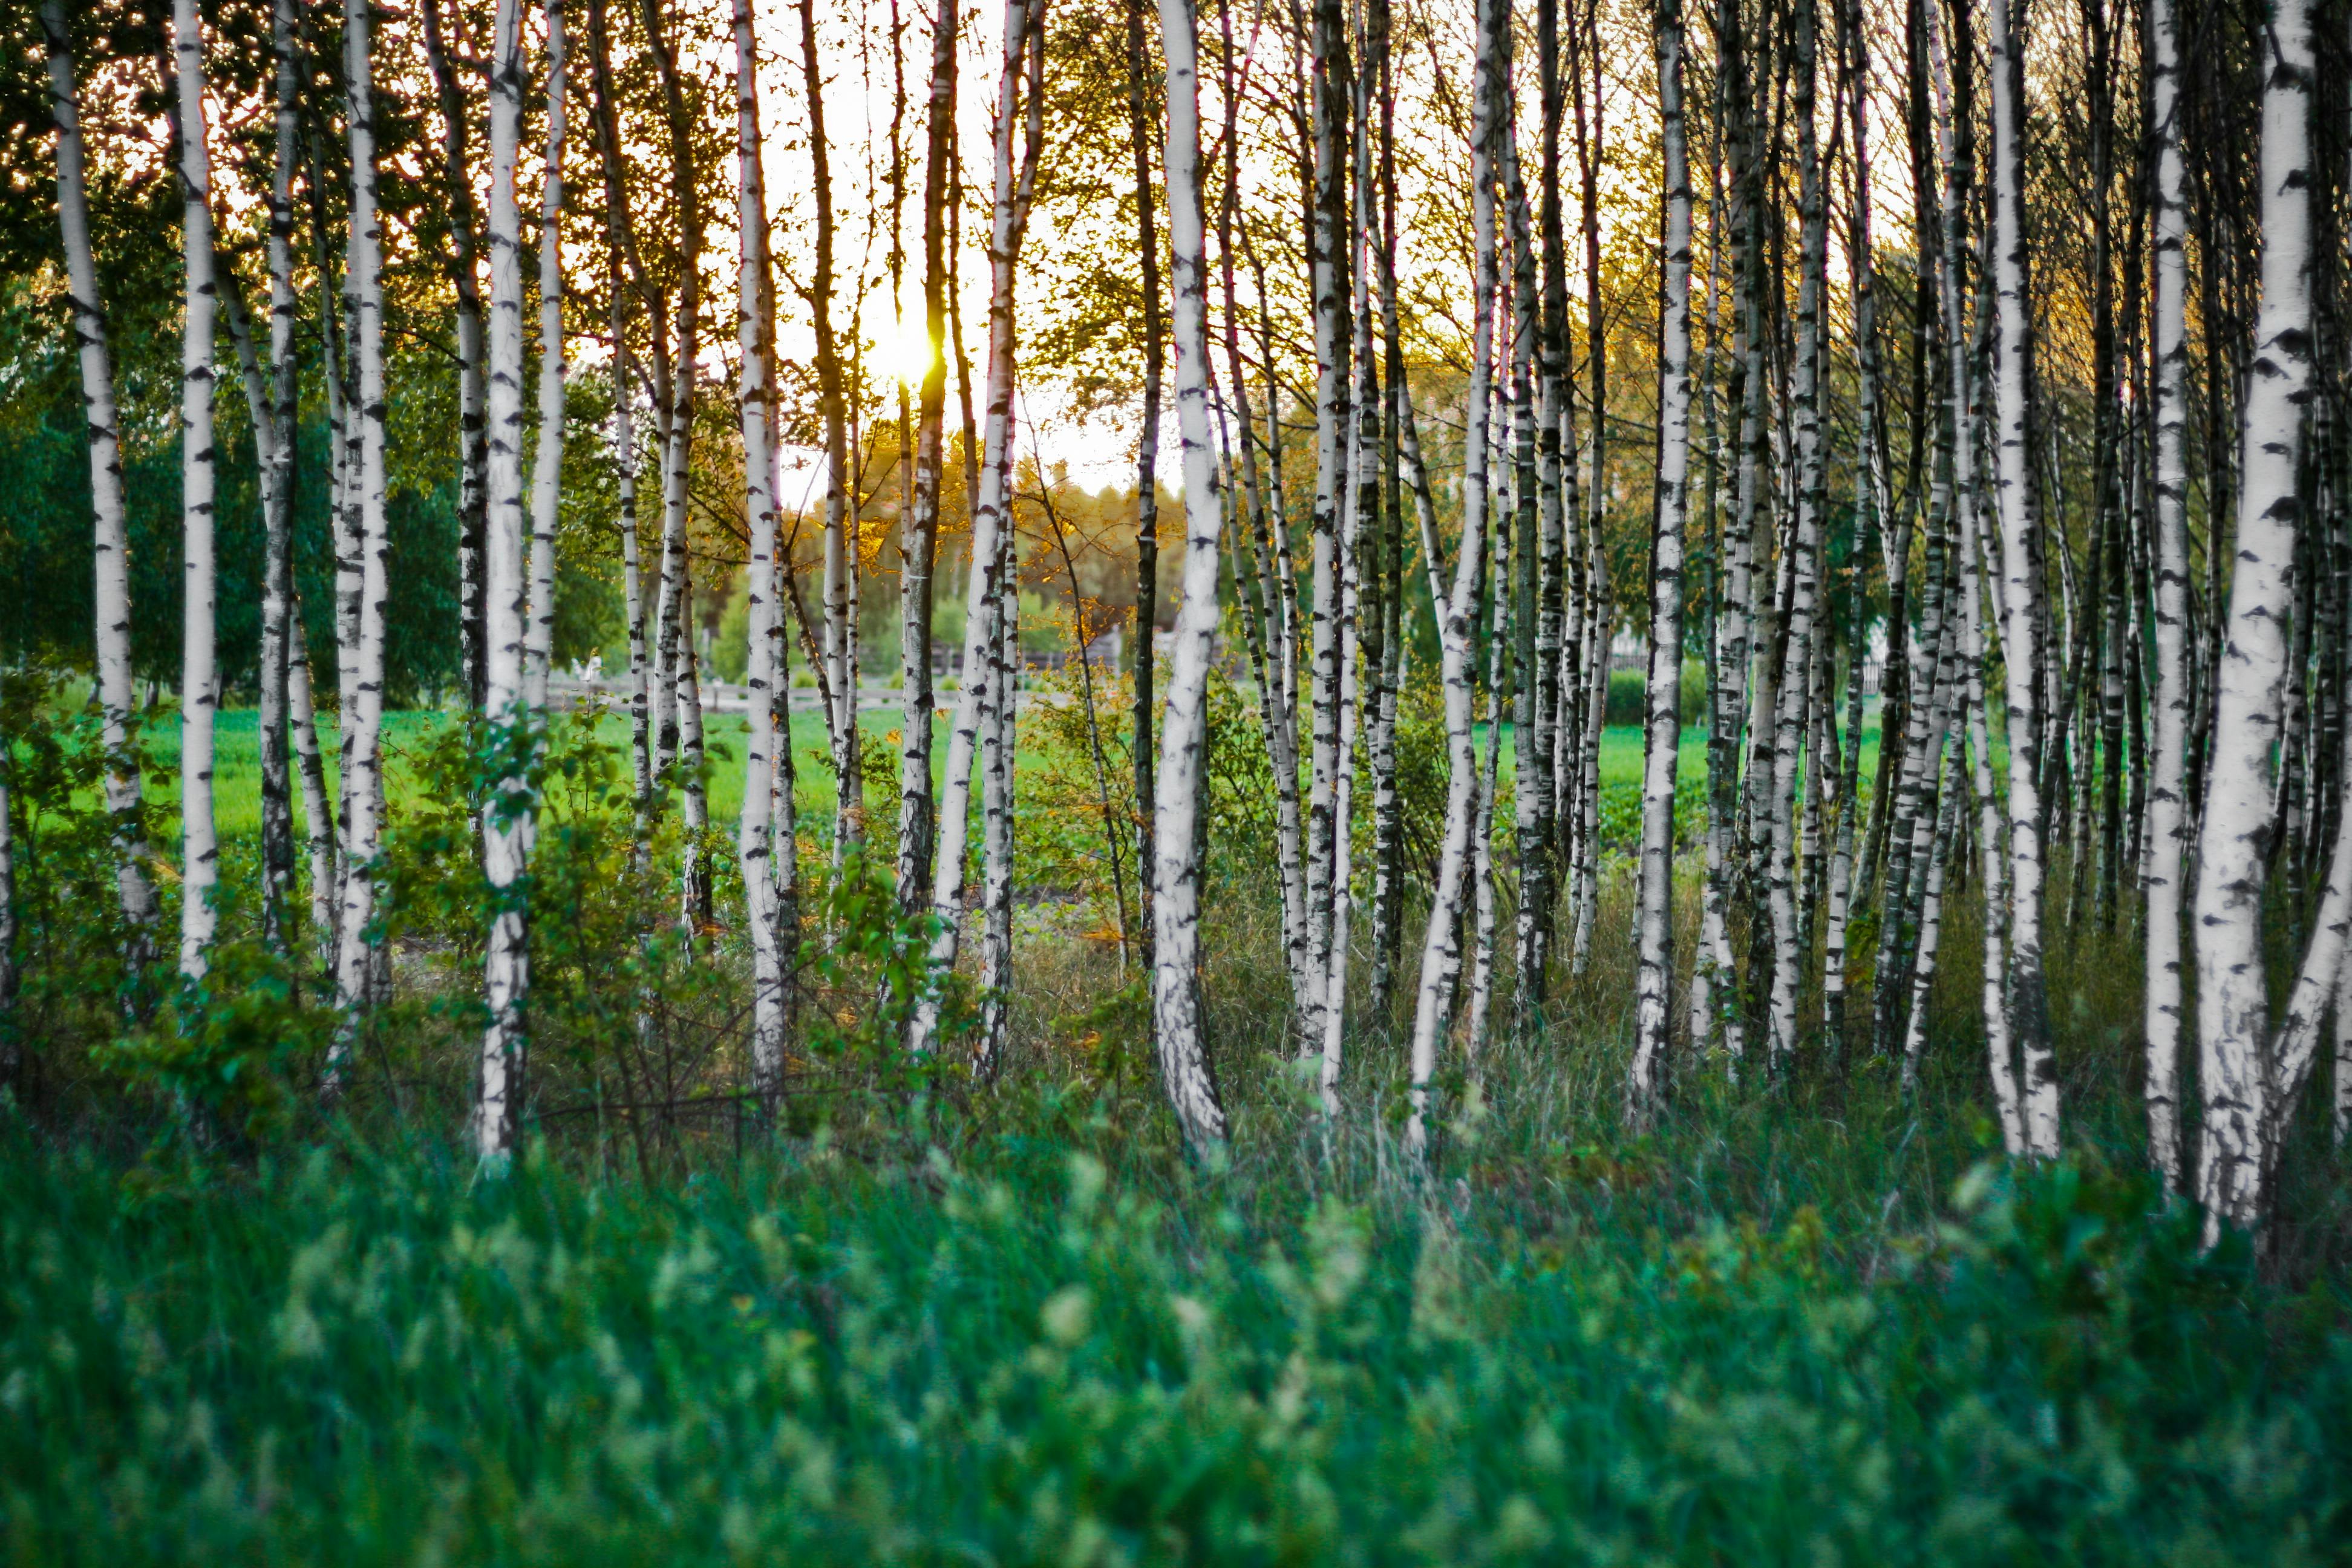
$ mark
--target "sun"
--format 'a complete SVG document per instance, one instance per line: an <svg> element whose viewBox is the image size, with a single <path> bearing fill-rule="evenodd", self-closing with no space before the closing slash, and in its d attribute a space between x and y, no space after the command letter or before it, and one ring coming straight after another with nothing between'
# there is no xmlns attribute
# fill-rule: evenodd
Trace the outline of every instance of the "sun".
<svg viewBox="0 0 2352 1568"><path fill-rule="evenodd" d="M898 383L910 388L919 385L932 364L935 351L919 312L910 311L900 315L895 334L885 345L885 356L889 372Z"/></svg>

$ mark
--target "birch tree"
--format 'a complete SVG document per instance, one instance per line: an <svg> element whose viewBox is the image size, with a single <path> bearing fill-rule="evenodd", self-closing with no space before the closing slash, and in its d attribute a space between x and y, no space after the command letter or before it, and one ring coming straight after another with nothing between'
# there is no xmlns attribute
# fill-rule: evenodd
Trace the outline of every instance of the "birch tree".
<svg viewBox="0 0 2352 1568"><path fill-rule="evenodd" d="M178 175L184 202L183 256L185 285L182 364L181 440L184 599L180 780L183 853L179 970L184 980L199 982L205 973L217 924L218 842L214 813L215 721L219 699L215 627L215 503L217 463L214 435L215 264L205 88L203 25L194 0L175 0L173 25L175 89L180 127Z"/></svg>
<svg viewBox="0 0 2352 1568"><path fill-rule="evenodd" d="M454 335L457 366L460 680L469 702L478 707L483 700L483 584L481 579L485 496L485 405L483 323L476 253L478 225L469 156L471 111L444 37L441 0L427 0L420 8L427 65L434 79L443 127L443 184L448 206L448 269L456 298Z"/></svg>
<svg viewBox="0 0 2352 1568"><path fill-rule="evenodd" d="M804 97L809 117L814 214L814 267L808 296L812 312L825 464L824 558L824 629L823 684L830 695L827 718L837 795L833 836L834 864L837 870L845 853L864 841L864 803L854 664L856 632L852 610L852 583L858 547L849 510L850 476L843 370L833 315L836 222L832 197L814 0L802 0L800 8ZM933 99L940 97L941 71L953 80L958 7L940 8L934 32Z"/></svg>
<svg viewBox="0 0 2352 1568"><path fill-rule="evenodd" d="M1154 1029L1162 1082L1188 1146L1202 1153L1223 1142L1226 1115L1208 1063L1199 994L1201 867L1196 826L1206 786L1204 769L1209 666L1218 618L1219 549L1223 507L1210 422L1204 215L1202 190L1196 19L1193 0L1160 0L1167 125L1164 163L1168 199L1174 379L1186 519L1181 588L1163 718L1155 805L1154 885Z"/></svg>
<svg viewBox="0 0 2352 1568"><path fill-rule="evenodd" d="M1505 52L1509 21L1508 0L1479 0L1470 153L1470 174L1475 264L1471 366L1464 451L1462 534L1451 589L1439 599L1449 779L1444 833L1423 942L1411 1052L1411 1113L1406 1134L1407 1150L1418 1160L1427 1154L1429 1092L1452 973L1457 971L1476 789L1472 731L1474 613L1481 578L1488 494L1489 403L1493 372L1493 317L1498 285L1496 151L1504 103Z"/></svg>
<svg viewBox="0 0 2352 1568"><path fill-rule="evenodd" d="M939 1023L941 989L956 963L964 910L972 773L983 727L994 720L998 688L1005 677L1000 638L1011 508L1017 258L1027 216L1021 187L1034 176L1034 142L1024 149L1016 133L1024 123L1024 83L1031 28L1044 29L1042 0L1008 0L1004 16L998 100L993 115L994 168L988 250L991 272L988 353L980 487L974 497L962 675L948 752L934 864L928 983L919 998L909 1031L909 1049L919 1055L932 1049Z"/></svg>
<svg viewBox="0 0 2352 1568"><path fill-rule="evenodd" d="M528 696L528 591L521 450L523 349L520 219L516 172L528 70L520 32L520 0L499 0L493 25L488 125L491 163L487 231L491 291L488 347L487 522L484 551L487 706L495 782L483 805L483 860L490 903L485 950L486 1026L480 1050L473 1132L477 1155L488 1165L509 1158L519 1122L527 1042L525 1010L530 979L527 868L534 837L536 800L530 774L538 723Z"/></svg>
<svg viewBox="0 0 2352 1568"><path fill-rule="evenodd" d="M2277 0L2268 28L2257 34L2263 66L2260 305L2244 406L2225 641L2214 705L2204 820L2198 846L2195 908L2200 1083L2203 1103L2196 1194L2210 1220L2251 1228L2263 1218L2274 1149L2273 1096L2280 1089L2262 951L2261 910L2273 822L2271 750L2278 741L2292 565L2299 523L2299 468L2313 369L2311 281L2311 104L2315 57L2308 0Z"/></svg>
<svg viewBox="0 0 2352 1568"><path fill-rule="evenodd" d="M103 790L110 820L117 897L124 928L126 965L134 977L151 962L158 901L145 864L150 854L142 823L142 778L135 744L135 700L131 658L129 542L111 354L92 247L78 87L64 0L43 0L39 14L47 47L51 110L56 131L59 221L89 452L94 547L97 696L103 751Z"/></svg>
<svg viewBox="0 0 2352 1568"><path fill-rule="evenodd" d="M739 395L749 553L747 589L749 627L746 690L747 741L742 805L738 822L738 849L752 955L751 1088L761 1107L772 1110L782 1092L787 977L782 969L776 857L793 850L789 837L780 845L774 836L772 795L780 749L790 746L789 729L778 725L775 621L781 616L778 509L774 493L772 349L762 308L768 290L767 218L752 0L733 0L732 16L737 124L739 270Z"/></svg>
<svg viewBox="0 0 2352 1568"><path fill-rule="evenodd" d="M383 348L383 239L378 211L371 0L345 0L344 36L348 133L352 171L344 284L346 314L352 322L357 398L347 415L356 437L347 443L353 463L345 477L345 529L356 555L357 604L348 669L341 782L346 826L336 963L336 990L344 1016L330 1056L328 1087L340 1088L354 1045L371 980L383 792L381 748L389 543L386 529L386 395Z"/></svg>
<svg viewBox="0 0 2352 1568"><path fill-rule="evenodd" d="M1683 533L1688 511L1691 201L1683 94L1683 41L1680 0L1660 0L1654 18L1663 136L1664 219L1664 274L1660 322L1659 460L1651 567L1651 615L1639 893L1639 945L1634 1048L1626 1092L1632 1121L1643 1122L1656 1099L1672 1012L1674 814L1680 712Z"/></svg>
<svg viewBox="0 0 2352 1568"><path fill-rule="evenodd" d="M565 201L562 170L566 128L566 40L563 0L545 0L542 5L547 68L545 164L542 184L539 265L540 352L537 395L537 429L531 480L525 661L525 702L534 714L545 711L554 624L555 551L563 449L566 368L562 311L564 297L561 225Z"/></svg>
<svg viewBox="0 0 2352 1568"><path fill-rule="evenodd" d="M957 81L953 7L941 7L935 24L935 54L929 96L922 232L926 361L918 397L917 430L909 500L901 521L899 544L903 696L897 877L901 909L910 915L921 910L931 879L932 821L930 656L932 580L943 469L943 432L947 277L945 242Z"/></svg>
<svg viewBox="0 0 2352 1568"><path fill-rule="evenodd" d="M1995 356L1994 489L2000 521L2000 608L2007 706L2009 892L2007 1004L2019 1049L2028 1152L2040 1159L2054 1158L2058 1151L2060 1106L2044 986L2042 922L2044 873L2042 807L2038 776L2039 645L2035 612L2037 570L2029 457L2033 440L2028 405L2032 313L2024 208L2024 154L2019 100L2023 90L2022 25L2012 25L2009 0L1990 0L1988 9L1993 133L1991 281L1997 303L1998 347Z"/></svg>
<svg viewBox="0 0 2352 1568"><path fill-rule="evenodd" d="M2188 725L2189 708L2187 627L2189 577L2187 423L2188 374L2185 169L2181 145L2179 24L2174 0L2150 0L2146 16L2150 127L2155 140L2152 223L2155 281L2153 335L2154 399L2155 682L2147 825L2145 1033L2150 1162L2173 1191L2181 1185L2179 1066L2183 1012L2181 922L2185 865Z"/></svg>

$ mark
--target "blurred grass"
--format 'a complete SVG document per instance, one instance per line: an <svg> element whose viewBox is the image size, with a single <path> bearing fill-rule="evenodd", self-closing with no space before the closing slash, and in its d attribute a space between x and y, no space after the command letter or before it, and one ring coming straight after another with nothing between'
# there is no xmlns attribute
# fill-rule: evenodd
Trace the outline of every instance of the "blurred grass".
<svg viewBox="0 0 2352 1568"><path fill-rule="evenodd" d="M1379 1085L1326 1135L1273 1060L1252 1063L1223 1170L1183 1162L1148 1097L1100 1094L1034 1058L961 1114L904 1112L866 1142L790 1142L648 1186L541 1144L499 1182L444 1147L343 1135L237 1166L0 1140L0 1533L16 1563L2310 1563L2338 1559L2352 1476L2352 1360L2339 1282L2286 1298L2255 1284L2242 1248L2201 1257L2193 1225L2099 1152L2130 1107L2116 1096L2082 1116L2082 1151L2063 1167L2011 1177L1980 1165L1982 1126L1957 1072L1938 1074L1916 1119L1884 1092L1747 1096L1698 1078L1656 1135L1615 1135L1613 1055L1549 1041L1494 1058L1484 1091L1457 1093L1432 1179L1407 1182Z"/></svg>

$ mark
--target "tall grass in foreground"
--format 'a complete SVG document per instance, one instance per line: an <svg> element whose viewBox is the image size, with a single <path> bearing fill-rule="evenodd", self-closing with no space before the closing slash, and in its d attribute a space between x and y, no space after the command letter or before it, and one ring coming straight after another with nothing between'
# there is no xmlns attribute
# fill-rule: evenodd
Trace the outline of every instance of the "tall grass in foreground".
<svg viewBox="0 0 2352 1568"><path fill-rule="evenodd" d="M1986 1165L1972 1091L1945 1070L1916 1118L1866 1080L1765 1096L1693 1079L1664 1131L1634 1144L1611 1139L1613 1052L1501 1048L1456 1103L1442 1163L1418 1184L1398 1167L1384 1099L1323 1133L1299 1094L1250 1093L1224 1169L1187 1167L1145 1098L1086 1087L1041 1060L955 1111L924 1094L837 1137L764 1139L653 1184L540 1142L504 1182L483 1182L447 1147L341 1134L243 1163L50 1145L19 1127L0 1140L0 1532L16 1563L1463 1562L2315 1562L2339 1559L2352 1500L2352 1354L2338 1271L2289 1292L2259 1284L2242 1248L2200 1256L2194 1224L2099 1153L2129 1106L2111 1098L2067 1164L2021 1175Z"/></svg>

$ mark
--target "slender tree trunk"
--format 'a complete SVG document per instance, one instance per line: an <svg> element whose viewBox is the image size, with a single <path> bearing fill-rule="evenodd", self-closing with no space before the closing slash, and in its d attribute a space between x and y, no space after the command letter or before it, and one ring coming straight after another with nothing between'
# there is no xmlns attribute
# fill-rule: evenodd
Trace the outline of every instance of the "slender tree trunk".
<svg viewBox="0 0 2352 1568"><path fill-rule="evenodd" d="M1639 940L1634 1048L1627 1087L1629 1120L1645 1124L1659 1096L1672 1016L1674 815L1680 729L1684 533L1687 517L1690 400L1689 285L1692 217L1684 102L1681 0L1660 0L1654 22L1663 135L1664 222L1659 401L1660 448L1651 564L1651 603L1638 924Z"/></svg>
<svg viewBox="0 0 2352 1568"><path fill-rule="evenodd" d="M1153 920L1149 871L1156 841L1154 748L1159 508L1157 469L1165 356L1161 271L1150 168L1152 71L1146 48L1144 0L1126 0L1130 151L1133 158L1139 271L1144 329L1144 373L1138 443L1137 564L1131 721L1141 960L1146 973L1153 970ZM1232 292L1230 243L1220 246L1226 280L1226 321L1234 396L1241 408L1244 461L1254 469ZM1228 81L1228 127L1238 110ZM1234 159L1227 159L1228 190L1234 189ZM1295 796L1296 763L1289 775ZM1230 79L1230 36L1225 59Z"/></svg>
<svg viewBox="0 0 2352 1568"><path fill-rule="evenodd" d="M349 249L345 270L346 312L353 321L357 396L349 415L356 437L347 444L355 460L346 475L346 531L357 553L357 611L347 688L344 763L341 779L346 830L337 957L337 993L345 1016L330 1053L328 1086L339 1089L348 1067L367 995L375 944L375 881L382 828L382 722L389 544L386 528L386 389L384 374L382 235L377 207L370 0L346 0L344 32L352 174Z"/></svg>
<svg viewBox="0 0 2352 1568"><path fill-rule="evenodd" d="M1451 975L1458 970L1465 880L1469 875L1477 779L1472 731L1474 616L1481 582L1488 498L1489 415L1494 354L1492 326L1498 287L1496 154L1504 104L1509 0L1479 0L1470 153L1475 262L1472 368L1468 390L1462 488L1462 539L1451 592L1438 597L1449 769L1445 826L1423 951L1411 1058L1411 1110L1405 1145L1415 1161L1426 1159L1430 1092ZM1432 537L1425 551L1433 575L1440 569Z"/></svg>
<svg viewBox="0 0 2352 1568"><path fill-rule="evenodd" d="M648 647L642 542L638 512L639 449L633 353L627 343L632 284L649 305L648 327L658 346L662 306L644 285L642 261L627 202L611 67L607 0L590 0L590 39L595 129L604 185L606 237L610 254L614 399L614 447L616 467L617 509L623 556L624 610L628 641L632 776L635 805L635 843L638 858L644 858L655 808L654 674Z"/></svg>
<svg viewBox="0 0 2352 1568"><path fill-rule="evenodd" d="M509 1158L517 1133L524 1087L529 961L527 868L535 834L536 798L530 773L541 717L530 706L525 520L521 451L523 346L520 214L516 174L529 71L520 34L520 0L498 0L489 76L491 173L487 233L490 267L490 310L488 338L487 513L485 544L487 714L495 781L483 805L483 856L489 902L485 963L487 1023L478 1072L474 1140L478 1158L493 1167Z"/></svg>
<svg viewBox="0 0 2352 1568"><path fill-rule="evenodd" d="M1299 994L1300 1049L1311 1054L1321 1041L1332 911L1338 762L1339 540L1349 499L1349 367L1352 336L1349 316L1348 163L1349 68L1340 0L1314 0L1309 69L1313 165L1307 262L1316 358L1316 479L1309 531L1312 560L1309 792L1305 851L1307 921L1307 988Z"/></svg>
<svg viewBox="0 0 2352 1568"><path fill-rule="evenodd" d="M1580 175L1586 268L1586 329L1590 399L1584 548L1587 573L1584 665L1587 712L1580 727L1578 848L1574 867L1574 925L1570 968L1580 977L1588 971L1599 896L1599 757L1605 720L1612 636L1605 548L1608 489L1605 463L1608 417L1607 345L1602 305L1598 169L1603 146L1601 61L1598 26L1598 0L1587 0L1583 29L1572 35L1581 41L1570 52L1576 80L1573 123ZM1588 104L1583 68L1590 62L1591 96Z"/></svg>
<svg viewBox="0 0 2352 1568"><path fill-rule="evenodd" d="M459 665L466 702L478 708L484 697L482 571L486 455L484 427L486 395L483 363L483 325L476 256L477 216L468 156L471 114L443 37L441 0L426 0L421 8L426 60L434 80L442 121L443 182L447 209L448 272L456 292L455 344L457 357L459 581Z"/></svg>
<svg viewBox="0 0 2352 1568"><path fill-rule="evenodd" d="M292 594L290 513L296 384L293 342L296 307L291 279L292 182L297 153L297 79L292 0L274 0L272 14L274 79L274 162L268 206L268 335L266 369L258 363L246 370L257 453L264 530L258 655L257 731L260 782L262 921L264 944L281 956L291 952L289 909L294 877L291 777L288 733L288 620Z"/></svg>
<svg viewBox="0 0 2352 1568"><path fill-rule="evenodd" d="M1005 523L997 539L1003 561L997 576L1000 606L995 621L997 669L982 736L983 840L982 1012L979 1059L986 1068L1000 1063L1009 1031L1013 963L1013 896L1015 771L1020 676L1018 532L1012 503L1013 437L1008 426ZM1037 162L1044 140L1043 68L1045 36L1043 0L1036 0L1025 34L1027 83L1022 97L1024 125L1023 161L1013 193L1013 230L1006 273L1009 279L1034 198ZM1006 363L1016 368L1009 334Z"/></svg>
<svg viewBox="0 0 2352 1568"><path fill-rule="evenodd" d="M97 691L104 753L103 791L110 819L118 900L125 931L124 961L134 978L151 962L158 901L145 864L150 854L142 822L142 779L135 737L136 702L131 658L129 543L111 359L91 245L79 96L63 0L43 0L40 16L47 45L52 113L58 133L58 210L89 448L95 559Z"/></svg>
<svg viewBox="0 0 2352 1568"><path fill-rule="evenodd" d="M1741 732L1750 658L1748 615L1756 477L1755 463L1761 400L1759 344L1759 227L1755 213L1757 175L1743 28L1736 0L1721 0L1717 25L1728 196L1727 226L1738 248L1727 400L1737 431L1738 458L1732 509L1722 533L1717 571L1723 593L1714 628L1715 684L1710 694L1708 841L1699 958L1715 1009L1693 1044L1701 1047L1718 1031L1735 1073L1745 1046L1740 992L1728 927L1737 874Z"/></svg>
<svg viewBox="0 0 2352 1568"><path fill-rule="evenodd" d="M1959 819L1959 810L1968 790L1956 750L1949 755L1948 780L1941 791L1940 805L1932 824L1916 953L1910 979L1910 1002L1902 1050L1902 1087L1906 1101L1916 1100L1924 1049L1928 1001L1937 966L1943 895L1951 845ZM2004 1125L2013 1117L2015 1086L2005 1058L1996 1057L1993 1067L1997 1102L2001 1108Z"/></svg>
<svg viewBox="0 0 2352 1568"><path fill-rule="evenodd" d="M299 596L289 604L289 731L301 794L309 878L309 901L312 942L322 966L331 966L337 899L335 868L335 822L316 724L311 663Z"/></svg>
<svg viewBox="0 0 2352 1568"><path fill-rule="evenodd" d="M2028 466L2034 438L2030 421L2032 318L2023 188L2023 40L2021 25L2012 26L2009 0L1991 0L1988 7L1994 142L1992 268L2000 346L1996 356L1994 486L2000 517L2000 605L2007 701L2009 852L2011 864L2010 965L2005 994L2019 1051L2028 1152L2040 1160L2056 1157L2061 1112L2044 985L2042 921L2044 862L2037 669L2035 511Z"/></svg>
<svg viewBox="0 0 2352 1568"><path fill-rule="evenodd" d="M1885 522L1879 366L1871 232L1867 102L1870 89L1869 45L1862 26L1859 0L1843 0L1838 8L1841 60L1851 132L1848 247L1858 388L1855 509L1849 556L1853 616L1849 634L1848 745L1844 756L1835 848L1830 870L1823 977L1824 1032L1838 1060L1845 1055L1848 924L1852 908L1855 846L1862 804L1859 794L1864 709L1864 670L1869 625L1866 562L1874 520ZM1894 669L1904 568L1889 553L1885 562L1889 583L1887 669ZM1888 736L1882 721L1882 751Z"/></svg>
<svg viewBox="0 0 2352 1568"><path fill-rule="evenodd" d="M1513 557L1507 587L1513 632L1509 651L1514 675L1510 710L1514 758L1514 847L1518 889L1514 946L1517 989L1514 1009L1522 1038L1532 1035L1539 1021L1544 965L1543 915L1549 906L1548 879L1551 848L1552 759L1541 704L1544 693L1538 642L1544 558L1537 444L1540 298L1534 247L1536 218L1528 200L1514 131L1507 131L1501 160L1512 273L1509 301Z"/></svg>
<svg viewBox="0 0 2352 1568"><path fill-rule="evenodd" d="M735 0L732 9L738 173L740 416L744 457L748 600L747 738L743 798L738 824L738 849L752 958L752 1015L750 1044L751 1091L761 1109L772 1112L782 1089L786 977L782 971L773 799L780 749L789 745L789 731L778 731L775 623L781 615L778 511L773 488L772 348L762 309L768 293L768 221L761 162L762 148L752 0Z"/></svg>
<svg viewBox="0 0 2352 1568"><path fill-rule="evenodd" d="M685 841L681 882L681 922L689 938L710 922L710 882L705 837L708 816L698 651L694 646L693 595L688 531L700 325L699 269L705 228L693 143L694 117L688 103L675 43L664 29L660 0L642 0L643 20L666 121L672 183L679 206L678 255L687 260L680 272L664 458L663 571L657 614L657 667L672 681L674 721L659 740L659 753L677 764L682 801L681 827Z"/></svg>
<svg viewBox="0 0 2352 1568"><path fill-rule="evenodd" d="M1801 278L1790 400L1797 490L1794 521L1783 570L1790 575L1786 645L1773 742L1773 779L1769 803L1771 842L1769 878L1774 958L1770 989L1769 1050L1775 1071L1786 1071L1794 1060L1804 963L1799 934L1793 818L1809 704L1815 620L1820 593L1818 572L1823 470L1821 431L1822 303L1826 245L1825 208L1815 126L1818 7L1814 0L1799 0L1794 45L1795 102L1801 183ZM1805 763L1809 776L1819 776L1818 752Z"/></svg>
<svg viewBox="0 0 2352 1568"><path fill-rule="evenodd" d="M1202 1035L1199 973L1202 867L1198 860L1196 820L1204 797L1207 679L1217 620L1218 555L1223 508L1210 425L1204 221L1202 211L1195 9L1192 0L1159 0L1168 124L1164 164L1167 179L1176 405L1181 442L1187 534L1156 793L1154 974L1155 1033L1163 1083L1189 1147L1202 1153L1223 1142L1227 1121L1209 1066Z"/></svg>
<svg viewBox="0 0 2352 1568"><path fill-rule="evenodd" d="M2226 635L2214 709L2206 809L2198 849L2195 918L2202 1120L2197 1194L2213 1228L2222 1222L2251 1229L2263 1219L2273 1159L2274 1064L2271 1057L2260 916L2273 816L2269 753L2280 736L2280 697L2285 672L2285 622L2298 521L2298 485L2304 416L2311 387L2311 114L2314 48L2307 0L2277 0L2268 29L2257 34L2264 84L2261 152L2261 299L2245 403Z"/></svg>
<svg viewBox="0 0 2352 1568"><path fill-rule="evenodd" d="M215 503L216 462L214 431L215 269L205 110L203 27L195 0L174 0L173 28L179 139L185 300L182 364L181 424L184 580L180 773L183 857L179 971L185 980L204 979L217 923L218 844L214 816L214 727L219 695L215 640Z"/></svg>
<svg viewBox="0 0 2352 1568"><path fill-rule="evenodd" d="M989 253L991 270L988 363L979 489L974 496L961 681L949 745L934 867L928 982L917 998L908 1049L919 1056L934 1047L942 988L956 962L964 910L972 773L984 729L994 730L998 688L1009 671L1003 655L1001 616L1012 553L1005 542L1012 526L1013 403L1015 376L1015 281L1041 138L1034 114L1026 122L1033 131L1025 148L1015 142L1024 124L1024 98L1034 100L1042 62L1028 62L1033 47L1042 50L1043 0L1007 0L993 137L995 150ZM991 734L989 750L998 751L1002 734Z"/></svg>
<svg viewBox="0 0 2352 1568"><path fill-rule="evenodd" d="M803 0L800 7L804 96L808 109L815 217L815 263L809 296L816 341L816 367L826 461L824 679L832 695L827 716L836 792L832 855L836 871L845 853L865 842L864 801L853 657L856 631L852 614L852 581L858 545L850 511L850 473L842 360L833 320L835 234L814 0ZM943 58L951 83L958 7L941 8L935 36L934 95Z"/></svg>
<svg viewBox="0 0 2352 1568"><path fill-rule="evenodd" d="M555 547L562 466L566 372L562 315L562 220L565 199L562 173L566 129L566 40L562 0L542 0L547 57L545 170L542 187L539 266L540 355L538 386L538 425L531 480L525 691L527 706L536 714L546 710L554 622Z"/></svg>
<svg viewBox="0 0 2352 1568"><path fill-rule="evenodd" d="M2177 0L2150 0L2147 16L2151 128L2156 142L2153 238L2155 256L2154 378L2155 475L2155 654L2154 733L2150 743L2147 871L2145 1014L2149 1160L2169 1188L2179 1192L2182 1181L2179 1068L2182 1021L2182 896L2185 880L2187 753L2190 704L2187 616L2189 583L2187 434L2186 231Z"/></svg>
<svg viewBox="0 0 2352 1568"><path fill-rule="evenodd" d="M919 389L912 488L898 542L901 599L902 712L897 879L901 911L910 916L922 910L930 886L933 824L931 766L932 700L930 668L933 578L942 476L946 316L945 295L953 283L946 269L946 226L957 88L954 20L950 6L940 13L929 94L923 229L925 327L929 353Z"/></svg>

